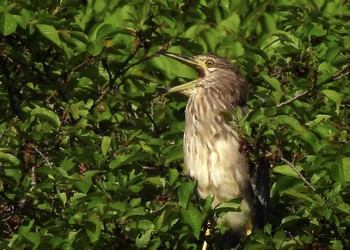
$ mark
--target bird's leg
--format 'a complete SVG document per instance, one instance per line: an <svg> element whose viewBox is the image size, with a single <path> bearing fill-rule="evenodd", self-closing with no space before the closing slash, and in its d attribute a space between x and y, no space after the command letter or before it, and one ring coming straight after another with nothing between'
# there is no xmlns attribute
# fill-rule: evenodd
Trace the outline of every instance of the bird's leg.
<svg viewBox="0 0 350 250"><path fill-rule="evenodd" d="M212 234L212 225L209 219L207 222L206 230L205 232L203 245L202 250L207 250L208 246L208 242L210 242Z"/></svg>

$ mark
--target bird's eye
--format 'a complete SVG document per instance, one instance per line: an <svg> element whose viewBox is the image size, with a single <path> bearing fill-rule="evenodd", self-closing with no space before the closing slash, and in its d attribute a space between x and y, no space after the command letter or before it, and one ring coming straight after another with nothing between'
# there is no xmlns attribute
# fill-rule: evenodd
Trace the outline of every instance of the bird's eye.
<svg viewBox="0 0 350 250"><path fill-rule="evenodd" d="M207 67L211 67L215 65L213 64L215 64L213 60L209 59L205 62L207 66Z"/></svg>

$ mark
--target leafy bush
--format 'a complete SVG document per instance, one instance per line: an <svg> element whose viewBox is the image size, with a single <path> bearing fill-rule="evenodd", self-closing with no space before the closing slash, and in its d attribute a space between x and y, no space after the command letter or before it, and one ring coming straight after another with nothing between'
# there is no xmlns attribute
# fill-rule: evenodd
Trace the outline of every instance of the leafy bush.
<svg viewBox="0 0 350 250"><path fill-rule="evenodd" d="M240 118L240 127L250 153L268 158L271 163L271 219L263 231L257 231L242 243L245 249L288 249L292 248L339 249L350 247L350 175L349 110L350 6L347 1L285 0L190 1L186 2L166 0L147 1L67 0L53 1L1 0L0 5L1 60L0 103L0 182L1 248L52 249L132 249L136 248L159 249L196 249L201 246L207 221L213 214L210 198L199 201L195 199L195 184L182 175L182 136L184 125L185 98L174 95L165 98L157 94L157 85L174 85L196 77L191 69L162 57L154 57L154 53L162 49L189 54L212 52L235 61L250 83L249 116ZM215 235L219 235L223 228L215 228Z"/></svg>

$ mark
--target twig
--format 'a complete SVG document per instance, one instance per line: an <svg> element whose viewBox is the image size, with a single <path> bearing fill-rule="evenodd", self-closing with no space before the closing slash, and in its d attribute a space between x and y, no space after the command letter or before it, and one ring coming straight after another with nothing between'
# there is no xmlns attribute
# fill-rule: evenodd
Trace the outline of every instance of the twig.
<svg viewBox="0 0 350 250"><path fill-rule="evenodd" d="M33 148L44 160L50 168L53 168L52 164L51 164L46 156L33 144L29 144L29 146Z"/></svg>
<svg viewBox="0 0 350 250"><path fill-rule="evenodd" d="M316 190L303 176L296 168L292 163L285 159L286 158L281 157L280 159L285 163L291 167L298 175L303 182L310 188L315 192Z"/></svg>
<svg viewBox="0 0 350 250"><path fill-rule="evenodd" d="M93 108L97 106L104 98L106 94L110 91L111 91L114 86L115 81L128 71L131 68L155 56L156 53L155 53L150 56L145 57L142 59L136 62L131 64L127 67L125 67L130 60L135 56L137 50L135 50L135 52L130 55L123 63L121 67L123 68L122 70L118 71L118 72L113 78L112 73L111 73L107 63L103 61L103 65L109 76L109 84L107 88L101 92L101 94L97 100L94 103L92 107ZM122 83L117 86L118 88Z"/></svg>
<svg viewBox="0 0 350 250"><path fill-rule="evenodd" d="M297 95L286 101L282 102L275 106L275 108L279 108L283 106L287 105L293 102L301 97L306 95L311 92L314 88L314 87L311 88Z"/></svg>
<svg viewBox="0 0 350 250"><path fill-rule="evenodd" d="M125 73L130 67L125 68L125 67L135 56L140 47L136 47L136 48L121 65L120 68L121 68L118 72L118 73L113 76L113 75L110 69L106 58L102 59L102 64L108 75L109 79L109 83L107 88L101 92L101 94L97 100L94 103L92 107L93 108L97 106L104 98L107 93L113 89L115 81Z"/></svg>
<svg viewBox="0 0 350 250"><path fill-rule="evenodd" d="M139 61L135 62L136 63L131 64L123 70L123 74L124 73L131 68L143 62L152 58L157 54L155 53L149 56L145 57Z"/></svg>
<svg viewBox="0 0 350 250"><path fill-rule="evenodd" d="M342 70L341 70L333 76L317 84L312 85L309 89L295 96L290 99L279 104L275 106L275 108L279 108L281 107L289 104L308 94L321 86L332 82L340 79L350 74L350 63L344 66Z"/></svg>

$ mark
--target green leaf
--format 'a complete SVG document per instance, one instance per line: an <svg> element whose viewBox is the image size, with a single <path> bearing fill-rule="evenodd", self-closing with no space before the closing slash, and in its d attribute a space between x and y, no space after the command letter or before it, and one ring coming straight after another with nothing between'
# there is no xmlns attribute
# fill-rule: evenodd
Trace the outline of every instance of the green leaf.
<svg viewBox="0 0 350 250"><path fill-rule="evenodd" d="M116 28L110 24L103 24L98 30L96 36L96 40L100 41L107 38L110 39L111 39L116 35L122 31L124 29Z"/></svg>
<svg viewBox="0 0 350 250"><path fill-rule="evenodd" d="M325 96L336 103L340 102L343 97L344 96L340 93L336 91L332 90L324 90L322 91Z"/></svg>
<svg viewBox="0 0 350 250"><path fill-rule="evenodd" d="M272 15L267 12L263 13L263 16L264 22L269 32L274 32L276 29L276 22Z"/></svg>
<svg viewBox="0 0 350 250"><path fill-rule="evenodd" d="M67 244L67 246L72 246L76 240L78 233L82 230L80 229L75 231L70 231L68 234L68 236L66 240Z"/></svg>
<svg viewBox="0 0 350 250"><path fill-rule="evenodd" d="M135 161L147 159L149 156L150 155L140 152L136 152L131 154L127 154L121 155L116 157L116 159L112 160L109 165L110 168L113 169L117 168Z"/></svg>
<svg viewBox="0 0 350 250"><path fill-rule="evenodd" d="M281 224L285 224L290 222L294 222L302 219L303 218L297 215L291 215L289 216L288 216L284 218L283 219L281 223Z"/></svg>
<svg viewBox="0 0 350 250"><path fill-rule="evenodd" d="M35 223L34 219L32 220L27 224L29 225L24 225L22 224L19 229L19 231L18 231L21 236L26 237L34 225L34 221Z"/></svg>
<svg viewBox="0 0 350 250"><path fill-rule="evenodd" d="M55 171L58 175L59 176L67 178L68 176L68 174L66 170L62 168L54 168Z"/></svg>
<svg viewBox="0 0 350 250"><path fill-rule="evenodd" d="M279 165L281 166L277 166L273 168L273 172L278 173L283 175L292 177L299 178L298 174L288 165ZM303 169L299 166L295 166L299 171Z"/></svg>
<svg viewBox="0 0 350 250"><path fill-rule="evenodd" d="M0 12L0 32L4 35L6 36L11 34L15 32L17 28L17 22L14 16L6 12Z"/></svg>
<svg viewBox="0 0 350 250"><path fill-rule="evenodd" d="M350 182L350 157L343 157L342 160L342 169L343 173L342 173L344 181L346 182Z"/></svg>
<svg viewBox="0 0 350 250"><path fill-rule="evenodd" d="M139 206L141 203L141 198L133 198L135 199L131 199L130 203L130 207L134 207L132 208Z"/></svg>
<svg viewBox="0 0 350 250"><path fill-rule="evenodd" d="M285 115L278 115L280 116L276 116L275 119L278 123L287 125L291 127L295 130L297 131L301 130L301 126L298 120L293 117Z"/></svg>
<svg viewBox="0 0 350 250"><path fill-rule="evenodd" d="M71 170L74 166L75 164L73 160L74 159L64 159L61 163L59 168L65 170L67 172Z"/></svg>
<svg viewBox="0 0 350 250"><path fill-rule="evenodd" d="M36 116L42 118L46 121L53 125L54 127L59 128L61 124L60 120L56 113L48 109L40 107L37 107L31 111L31 116Z"/></svg>
<svg viewBox="0 0 350 250"><path fill-rule="evenodd" d="M275 244L277 248L277 249L281 249L283 244L285 241L286 236L284 230L280 229L273 235L273 239L272 239Z"/></svg>
<svg viewBox="0 0 350 250"><path fill-rule="evenodd" d="M178 192L179 205L184 208L188 208L187 207L193 195L194 189L196 185L196 183L194 182L186 182L180 185Z"/></svg>
<svg viewBox="0 0 350 250"><path fill-rule="evenodd" d="M340 107L343 96L344 95L340 93L333 90L323 90L323 93L330 99L336 103L336 114L339 114Z"/></svg>
<svg viewBox="0 0 350 250"><path fill-rule="evenodd" d="M159 176L151 176L153 177L148 177L147 180L149 182L153 184L153 185L165 187L165 182L164 178L162 178Z"/></svg>
<svg viewBox="0 0 350 250"><path fill-rule="evenodd" d="M327 32L323 27L322 24L313 22L314 23L312 23L308 25L312 28L308 31L308 35L310 36L319 37L324 36L328 33Z"/></svg>
<svg viewBox="0 0 350 250"><path fill-rule="evenodd" d="M262 75L262 78L276 90L281 90L281 83L275 78L273 78L267 75Z"/></svg>
<svg viewBox="0 0 350 250"><path fill-rule="evenodd" d="M312 147L314 153L318 153L322 146L319 141L318 137L311 131L307 129L302 129L301 131L300 138Z"/></svg>
<svg viewBox="0 0 350 250"><path fill-rule="evenodd" d="M65 192L57 192L57 196L61 201L63 205L65 205L67 201L67 196Z"/></svg>
<svg viewBox="0 0 350 250"><path fill-rule="evenodd" d="M228 212L240 211L241 210L240 206L241 207L242 198L235 198L237 199L233 199L227 202L222 203L215 207L215 210L217 213Z"/></svg>
<svg viewBox="0 0 350 250"><path fill-rule="evenodd" d="M39 233L37 232L29 232L27 236L25 236L25 239L32 243L35 247L36 246L40 244L40 239L41 237Z"/></svg>
<svg viewBox="0 0 350 250"><path fill-rule="evenodd" d="M308 202L308 204L313 204L315 201L311 198L309 194L305 194L292 189L288 189L290 190L286 190L285 193L289 195L298 199L303 200Z"/></svg>
<svg viewBox="0 0 350 250"><path fill-rule="evenodd" d="M19 182L22 177L22 173L20 169L17 169L5 168L5 175L11 177L17 182Z"/></svg>
<svg viewBox="0 0 350 250"><path fill-rule="evenodd" d="M179 175L179 173L177 169L169 169L169 184L170 186L174 185L174 184L177 179Z"/></svg>
<svg viewBox="0 0 350 250"><path fill-rule="evenodd" d="M340 47L332 47L328 49L326 53L326 60L329 62L333 62L333 61L339 54L342 50L342 48Z"/></svg>
<svg viewBox="0 0 350 250"><path fill-rule="evenodd" d="M191 205L186 209L184 208L181 209L181 214L184 221L185 222L193 229L193 233L194 237L198 240L200 235L201 230L203 221L203 217L200 211L195 207Z"/></svg>
<svg viewBox="0 0 350 250"><path fill-rule="evenodd" d="M75 187L81 192L85 194L87 194L89 190L92 185L91 181L75 181L73 182Z"/></svg>
<svg viewBox="0 0 350 250"><path fill-rule="evenodd" d="M6 162L11 165L14 166L16 166L20 164L20 163L19 159L15 156L11 154L2 152L0 150L0 158L2 162Z"/></svg>
<svg viewBox="0 0 350 250"><path fill-rule="evenodd" d="M145 216L146 214L143 207L137 207L135 208L134 208L128 211L121 219L124 220L139 218Z"/></svg>
<svg viewBox="0 0 350 250"><path fill-rule="evenodd" d="M103 43L100 41L95 41L93 42L89 42L86 49L88 53L92 55L93 56L97 56L101 54L104 48Z"/></svg>
<svg viewBox="0 0 350 250"><path fill-rule="evenodd" d="M147 247L150 241L153 231L153 229L148 229L150 230L146 230L144 233L140 234L137 236L135 244L137 248L142 248Z"/></svg>
<svg viewBox="0 0 350 250"><path fill-rule="evenodd" d="M36 27L45 37L54 43L58 46L60 47L61 46L61 42L59 37L58 32L53 26L45 24L37 24Z"/></svg>
<svg viewBox="0 0 350 250"><path fill-rule="evenodd" d="M71 113L74 119L77 119L75 120L79 119L80 113L79 115L80 109L80 103L75 103L71 105L70 108Z"/></svg>
<svg viewBox="0 0 350 250"><path fill-rule="evenodd" d="M101 147L102 152L103 156L106 156L107 152L111 142L111 137L107 136L104 136L102 140Z"/></svg>
<svg viewBox="0 0 350 250"><path fill-rule="evenodd" d="M91 213L93 214L90 214L86 222L85 229L89 238L91 242L92 243L93 243L99 240L102 226L103 225L98 216L96 213Z"/></svg>
<svg viewBox="0 0 350 250"><path fill-rule="evenodd" d="M323 122L324 121L328 121L331 117L331 115L320 114L316 115L316 116L315 120L308 122L305 124L307 125L311 127L312 127L318 124Z"/></svg>
<svg viewBox="0 0 350 250"><path fill-rule="evenodd" d="M167 155L165 160L165 164L167 164L176 160L184 159L183 158L183 150L182 146L179 146L172 148L168 154Z"/></svg>

